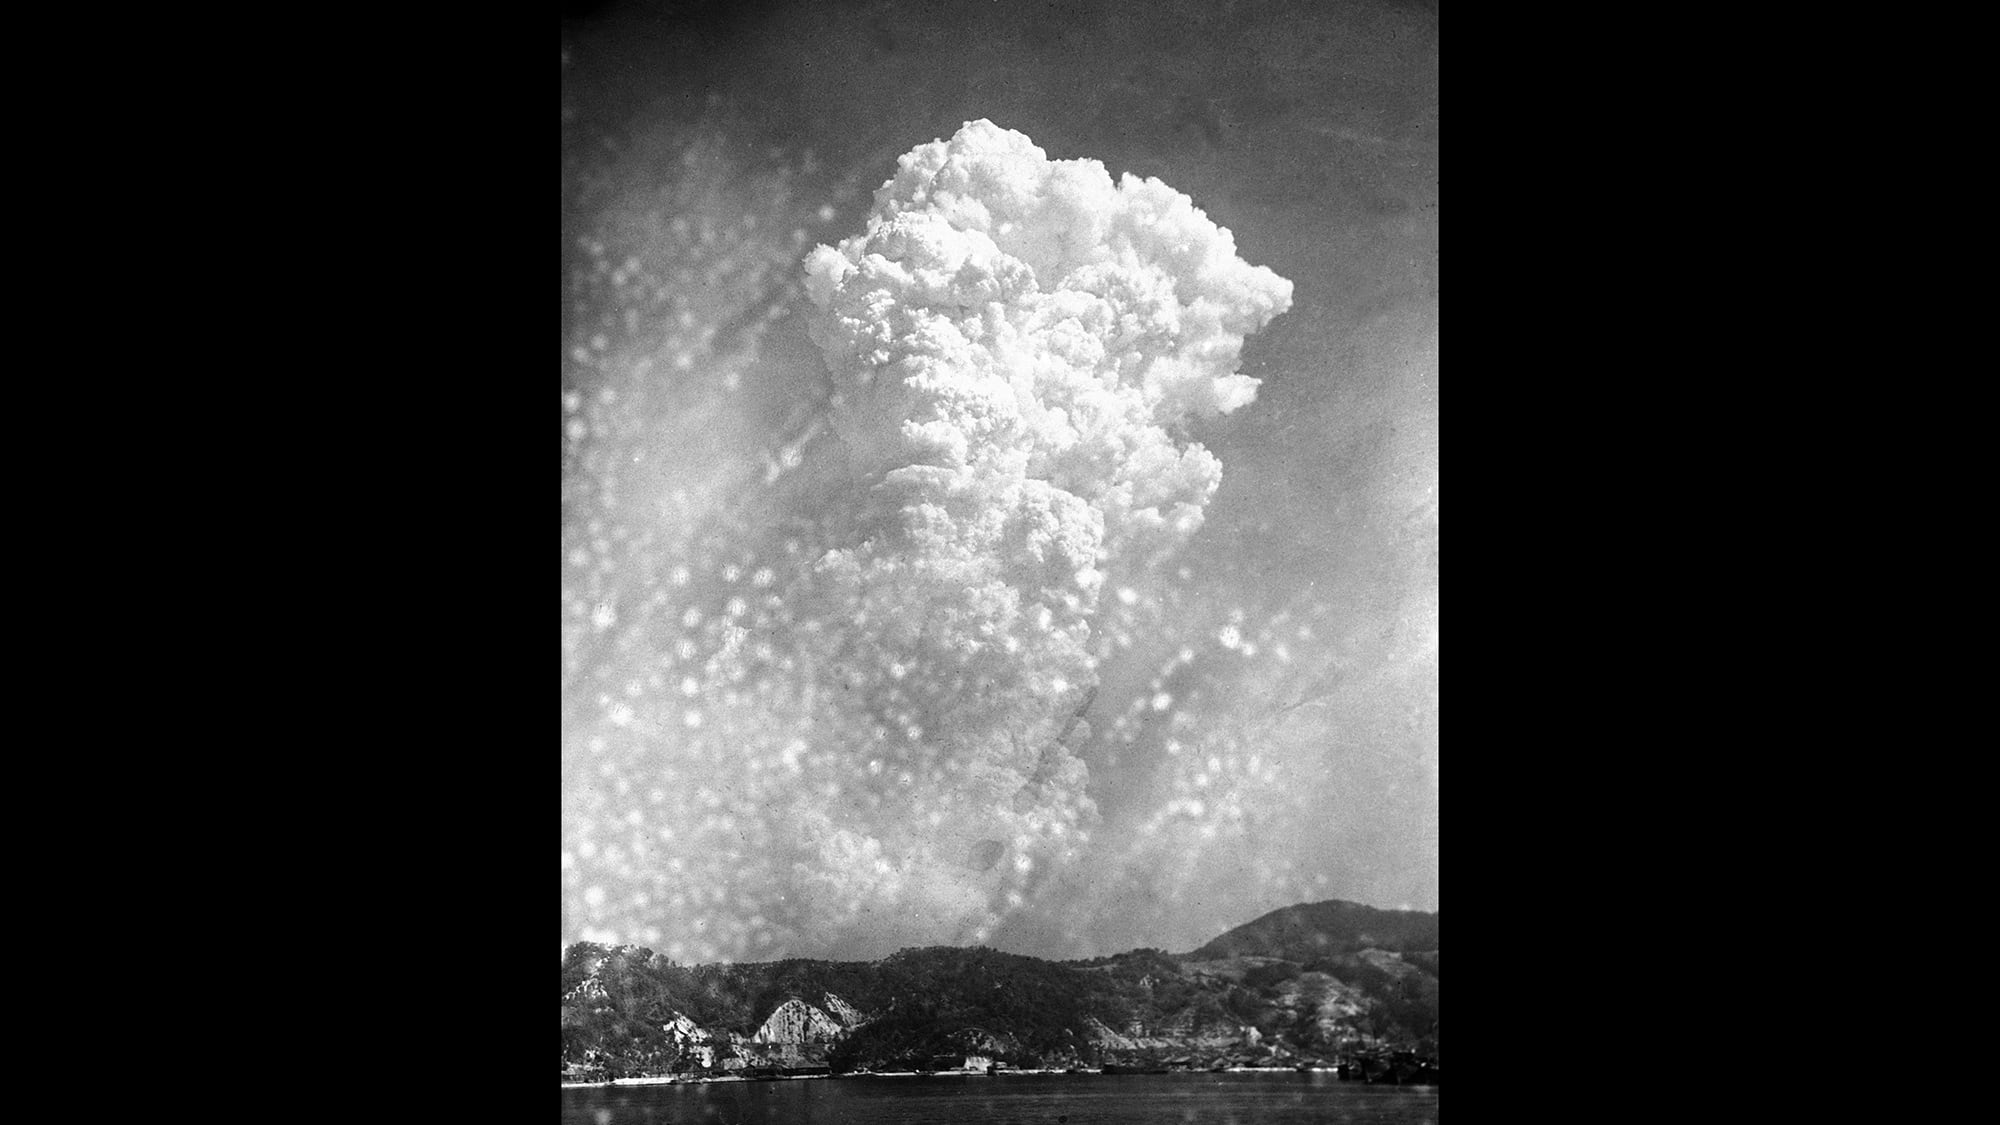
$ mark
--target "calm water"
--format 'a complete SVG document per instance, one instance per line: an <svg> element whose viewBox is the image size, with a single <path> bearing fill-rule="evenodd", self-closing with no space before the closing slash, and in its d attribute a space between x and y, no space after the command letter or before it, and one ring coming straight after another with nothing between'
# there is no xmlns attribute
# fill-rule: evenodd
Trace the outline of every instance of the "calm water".
<svg viewBox="0 0 2000 1125"><path fill-rule="evenodd" d="M884 1078L720 1083L562 1091L563 1122L581 1125L712 1122L739 1125L1143 1125L1182 1122L1254 1125L1349 1122L1377 1125L1436 1125L1438 1100L1437 1087L1391 1087L1339 1081L1333 1074L1187 1074L1159 1075L1021 1075L998 1077Z"/></svg>

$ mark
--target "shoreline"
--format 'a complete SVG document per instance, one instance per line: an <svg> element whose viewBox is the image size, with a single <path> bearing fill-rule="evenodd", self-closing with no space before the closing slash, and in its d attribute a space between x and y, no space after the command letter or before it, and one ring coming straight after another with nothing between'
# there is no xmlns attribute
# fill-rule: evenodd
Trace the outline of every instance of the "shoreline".
<svg viewBox="0 0 2000 1125"><path fill-rule="evenodd" d="M698 1075L680 1075L625 1078L592 1082L562 1082L562 1089L597 1089L772 1081L800 1081L840 1079L953 1078L988 1077L1000 1078L1014 1075L1102 1075L1102 1068L1008 1069L992 1072L950 1070L929 1072L907 1071L857 1071L840 1074L780 1075L752 1078L734 1074L710 1076ZM1316 1066L1302 1069L1296 1066L1266 1067L1238 1066L1214 1070L1188 1070L1167 1072L1199 1074L1228 1073L1337 1073L1336 1066Z"/></svg>

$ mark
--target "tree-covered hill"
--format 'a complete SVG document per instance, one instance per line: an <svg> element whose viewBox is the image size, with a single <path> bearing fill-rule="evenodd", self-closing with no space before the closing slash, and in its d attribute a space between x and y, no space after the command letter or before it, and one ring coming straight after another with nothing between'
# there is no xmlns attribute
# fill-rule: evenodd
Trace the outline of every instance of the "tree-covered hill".
<svg viewBox="0 0 2000 1125"><path fill-rule="evenodd" d="M1437 1052L1437 915L1381 910L1337 901L1278 910L1180 957L1152 948L1082 961L1054 962L982 948L912 947L875 962L792 961L684 966L641 947L576 943L562 957L564 1072L603 1074L680 1073L806 1063L842 1070L920 1067L946 1056L978 1055L1017 1066L1062 1066L1144 1061L1200 1065L1325 1061L1371 1048ZM764 1024L789 1001L825 1034L791 1043Z"/></svg>
<svg viewBox="0 0 2000 1125"><path fill-rule="evenodd" d="M1326 956L1356 953L1365 949L1382 949L1402 953L1435 952L1438 946L1438 915L1434 912L1383 910L1341 899L1281 908L1227 932L1187 955L1187 960L1212 960L1236 956L1265 956L1303 962Z"/></svg>

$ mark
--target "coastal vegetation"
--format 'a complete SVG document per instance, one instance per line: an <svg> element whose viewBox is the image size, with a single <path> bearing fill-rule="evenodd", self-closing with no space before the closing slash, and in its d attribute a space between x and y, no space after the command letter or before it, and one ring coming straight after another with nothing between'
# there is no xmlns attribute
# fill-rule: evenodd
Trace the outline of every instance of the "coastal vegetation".
<svg viewBox="0 0 2000 1125"><path fill-rule="evenodd" d="M1277 910L1184 955L1143 948L1107 957L1059 963L980 947L909 948L872 963L794 959L762 963L682 965L643 947L579 942L564 950L562 1033L565 1078L605 1078L791 1070L926 1070L992 1064L1016 1068L1095 1066L1201 1068L1266 1065L1329 1065L1403 1056L1427 1060L1433 1077L1438 1051L1437 915L1332 901Z"/></svg>

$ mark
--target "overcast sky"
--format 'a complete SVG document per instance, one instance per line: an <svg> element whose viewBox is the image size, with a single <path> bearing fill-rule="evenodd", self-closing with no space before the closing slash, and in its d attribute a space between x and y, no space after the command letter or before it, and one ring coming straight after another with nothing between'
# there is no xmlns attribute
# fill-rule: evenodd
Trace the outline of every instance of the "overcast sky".
<svg viewBox="0 0 2000 1125"><path fill-rule="evenodd" d="M1042 957L1085 957L1149 945L1180 953L1275 907L1325 899L1438 909L1437 15L1420 3L965 3L609 4L564 23L563 938L642 943L683 961L877 957L909 945L978 943ZM982 146L1034 145L1052 162L1086 160L1170 187L1233 238L1234 266L1175 247L1223 245L1159 197L1062 189L1065 235L1032 242L926 243L965 278L1012 277L1002 257L1035 266L1031 292L995 282L1016 327L943 354L934 401L884 390L869 364L934 338L916 292L877 288L852 263L930 236L870 236L871 199L907 154L984 119L946 179ZM1178 286L1183 335L1106 403L1105 458L1057 450L1092 370L1049 325L1057 276L1093 254ZM979 373L1049 371L1009 430L962 422ZM904 203L923 222L965 226L965 204ZM899 435L900 412L944 419L931 446ZM1220 372L1196 371L1239 327L1262 320Z"/></svg>

